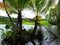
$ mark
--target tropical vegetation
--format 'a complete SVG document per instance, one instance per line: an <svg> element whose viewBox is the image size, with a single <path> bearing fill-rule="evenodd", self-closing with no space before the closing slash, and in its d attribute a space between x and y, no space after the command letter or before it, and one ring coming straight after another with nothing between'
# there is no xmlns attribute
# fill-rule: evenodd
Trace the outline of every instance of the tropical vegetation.
<svg viewBox="0 0 60 45"><path fill-rule="evenodd" d="M37 39L40 45L42 45L43 37L41 26L43 25L44 21L43 22L40 16L39 18L39 15L44 14L45 14L50 10L51 11L47 18L48 18L48 21L49 23L47 23L47 20L45 24L49 25L47 24L51 25L52 24L57 24L59 25L60 23L57 23L59 22L59 18L60 18L58 14L57 19L57 20L58 21L54 20L51 19L56 17L55 13L56 14L54 11L55 11L55 9L51 9L52 5L53 7L54 1L52 0L47 0L49 1L43 0L3 0L4 7L9 19L9 22L11 22L7 24L5 28L8 30L10 29L10 31L8 31L4 32L3 29L1 29L3 33L2 36L4 44L5 42L7 45L26 45L24 44L30 41L31 41L33 45L35 45L37 44L33 41L36 39ZM27 22L25 20L23 21L22 17L22 13L24 12L21 12L25 9L27 9L27 8L31 10L35 13L35 18L31 20L33 20L33 23L35 23L34 26L34 28L28 30L28 32L24 27L23 29L23 25L22 27L24 21ZM16 18L18 19L12 19L10 16L11 13L16 13L18 17ZM59 9L60 9L59 7L60 7L58 3L58 9ZM52 32L48 30L50 32L55 36ZM58 13L60 13L60 11L58 10ZM6 5L7 3L7 7ZM31 21L30 19L29 21ZM50 22L51 24L49 24ZM38 28L39 26L39 30ZM59 0L59 2L60 2L60 1ZM46 4L45 5L45 3L46 3ZM44 8L43 9L43 7L44 7ZM10 10L9 11L9 9L10 9ZM54 14L51 14L52 13ZM52 22L53 23L51 23L51 22ZM45 28L46 28L46 27L45 26ZM17 44L17 43L18 43L19 44Z"/></svg>

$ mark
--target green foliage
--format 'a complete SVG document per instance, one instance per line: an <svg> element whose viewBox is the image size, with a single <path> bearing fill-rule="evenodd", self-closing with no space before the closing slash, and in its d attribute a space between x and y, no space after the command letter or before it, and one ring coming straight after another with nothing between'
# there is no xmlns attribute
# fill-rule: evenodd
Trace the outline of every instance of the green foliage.
<svg viewBox="0 0 60 45"><path fill-rule="evenodd" d="M48 22L54 25L58 24L57 23L57 8L53 8L55 9L51 9L49 15L47 16Z"/></svg>
<svg viewBox="0 0 60 45"><path fill-rule="evenodd" d="M14 9L18 11L19 10L23 10L23 8L27 7L28 4L26 4L30 1L28 0L5 0L5 1L8 5L10 7L14 10Z"/></svg>
<svg viewBox="0 0 60 45"><path fill-rule="evenodd" d="M10 39L14 41L18 39L19 39L26 42L27 41L29 40L29 35L28 34L20 35L18 31L16 30L12 31L12 30L8 31L2 33L2 37L0 38L6 39Z"/></svg>
<svg viewBox="0 0 60 45"><path fill-rule="evenodd" d="M51 25L47 20L43 20L39 22L42 24L40 25L47 26L51 26Z"/></svg>
<svg viewBox="0 0 60 45"><path fill-rule="evenodd" d="M0 22L5 24L9 24L9 22L10 22L8 17L6 17L0 16ZM12 18L13 22L16 22L18 20L16 18Z"/></svg>
<svg viewBox="0 0 60 45"><path fill-rule="evenodd" d="M46 13L53 4L53 0L48 0L50 1L44 3L47 3L46 7L40 12Z"/></svg>
<svg viewBox="0 0 60 45"><path fill-rule="evenodd" d="M29 40L29 37L26 33L25 35L21 35L21 36L22 41L26 41L25 42Z"/></svg>
<svg viewBox="0 0 60 45"><path fill-rule="evenodd" d="M16 40L17 39L15 38L20 36L18 32L19 31L15 31L9 30L11 31L7 31L2 33L2 37L3 39L7 39L12 38L12 40Z"/></svg>
<svg viewBox="0 0 60 45"><path fill-rule="evenodd" d="M8 24L4 27L7 29L8 29L12 26Z"/></svg>
<svg viewBox="0 0 60 45"><path fill-rule="evenodd" d="M37 16L38 17L38 21L39 23L42 19L42 16L37 15L39 16ZM36 16L34 18L34 20L36 20Z"/></svg>
<svg viewBox="0 0 60 45"><path fill-rule="evenodd" d="M30 4L29 4L31 9L35 11L33 12L37 11L36 12L38 11L39 12L42 8L45 3L45 1L43 0L30 0Z"/></svg>
<svg viewBox="0 0 60 45"><path fill-rule="evenodd" d="M8 32L4 32L3 31L2 36L3 39L8 38L12 35L12 31L6 31Z"/></svg>
<svg viewBox="0 0 60 45"><path fill-rule="evenodd" d="M32 26L31 29L28 30L28 32L32 33L34 30Z"/></svg>

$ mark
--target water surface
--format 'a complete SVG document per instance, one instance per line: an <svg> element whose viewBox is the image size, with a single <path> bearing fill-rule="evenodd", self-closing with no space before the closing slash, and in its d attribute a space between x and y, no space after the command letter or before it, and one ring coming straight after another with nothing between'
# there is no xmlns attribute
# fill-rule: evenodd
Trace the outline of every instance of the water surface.
<svg viewBox="0 0 60 45"><path fill-rule="evenodd" d="M43 45L60 45L60 39L54 39L54 36L49 32L48 31L44 26L42 26L42 30L44 33L43 34L44 36ZM57 26L53 25L54 26L48 26L47 28L59 37L60 37L60 36L58 36L57 32L58 34ZM35 27L32 25L23 25L24 28L28 30L29 29ZM3 28L6 33L5 25L6 24L0 24L0 28ZM1 45L2 38L1 37L2 31L0 29L0 45ZM27 45L34 45L30 42L29 42L27 43L25 44ZM35 39L36 45L39 45L38 41L36 40Z"/></svg>

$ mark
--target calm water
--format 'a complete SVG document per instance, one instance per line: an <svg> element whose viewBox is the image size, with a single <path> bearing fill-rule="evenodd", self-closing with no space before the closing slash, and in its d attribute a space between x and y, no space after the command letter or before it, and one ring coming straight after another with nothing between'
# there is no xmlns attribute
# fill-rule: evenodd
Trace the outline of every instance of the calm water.
<svg viewBox="0 0 60 45"><path fill-rule="evenodd" d="M44 37L43 45L60 45L60 39L55 39L54 41L54 36L50 33L48 31L45 27L42 26L42 29ZM58 34L57 26L53 26L55 25L51 26L46 27L53 32L55 34L56 34L57 37L60 37ZM24 28L28 30L29 29L35 27L32 25L23 25ZM1 25L0 23L0 28L3 28L4 29L4 33L5 31L6 33L5 24L3 24ZM1 45L2 38L1 37L2 31L0 29L0 45ZM34 45L30 42L29 42L27 43L25 44L27 45ZM38 41L36 40L35 39L36 45L39 45Z"/></svg>

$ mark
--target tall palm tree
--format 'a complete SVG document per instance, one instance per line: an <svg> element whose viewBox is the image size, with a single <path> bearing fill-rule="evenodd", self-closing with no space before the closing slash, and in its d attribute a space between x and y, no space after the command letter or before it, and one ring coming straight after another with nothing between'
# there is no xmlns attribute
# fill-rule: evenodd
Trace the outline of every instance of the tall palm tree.
<svg viewBox="0 0 60 45"><path fill-rule="evenodd" d="M35 25L33 33L36 31L38 22L38 16L40 12L40 11L43 6L45 2L44 0L31 0L30 7L32 8L36 15L35 21Z"/></svg>
<svg viewBox="0 0 60 45"><path fill-rule="evenodd" d="M34 31L32 33L33 36L35 36L38 24L40 28L39 29L38 33L37 38L40 43L40 45L42 45L43 36L42 35L41 26L38 21L38 16L39 16L41 12L45 12L40 10L42 9L43 10L45 10L47 6L43 9L44 6L45 6L46 0L30 0L30 7L34 12L36 14L35 21ZM48 7L49 9L50 4ZM49 0L49 1L50 1L51 0ZM40 35L40 36L39 37L39 35Z"/></svg>
<svg viewBox="0 0 60 45"><path fill-rule="evenodd" d="M14 10L14 11L18 13L18 18L17 16L18 22L18 30L20 30L21 32L22 28L22 10L27 7L28 4L26 4L30 1L28 0L6 0L4 1L8 4L10 8Z"/></svg>
<svg viewBox="0 0 60 45"><path fill-rule="evenodd" d="M35 24L35 25L33 33L36 32L37 26L38 22L39 24L38 19L38 15L40 15L40 13L47 12L47 11L52 4L52 0L47 0L49 2L47 3L46 0L30 0L31 1L30 4L31 10L32 8L36 15ZM45 4L46 2L47 4L47 5ZM44 7L45 6L47 7Z"/></svg>

